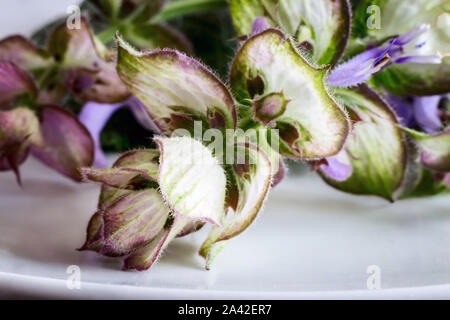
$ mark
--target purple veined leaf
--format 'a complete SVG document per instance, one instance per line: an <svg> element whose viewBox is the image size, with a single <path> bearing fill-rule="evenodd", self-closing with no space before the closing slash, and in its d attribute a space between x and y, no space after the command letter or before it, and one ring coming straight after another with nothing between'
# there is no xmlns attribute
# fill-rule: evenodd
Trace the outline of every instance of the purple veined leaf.
<svg viewBox="0 0 450 320"><path fill-rule="evenodd" d="M341 57L347 45L351 29L351 7L349 1L345 0L332 0L310 1L288 0L230 0L230 9L234 25L237 31L240 36L247 36L257 30L264 31L259 26L261 20L257 20L256 25L253 24L255 20L265 16L267 24L280 28L295 40L298 44L306 42L311 43L313 48L311 56L314 62L320 65L335 64ZM254 25L256 30L252 30Z"/></svg>
<svg viewBox="0 0 450 320"><path fill-rule="evenodd" d="M439 116L439 103L442 97L440 96L431 96L427 97L415 97L413 106L415 121L420 125L422 129L428 133L435 133L441 129L442 125L441 120Z"/></svg>
<svg viewBox="0 0 450 320"><path fill-rule="evenodd" d="M382 45L364 52L358 55L346 62L340 65L331 72L327 82L332 86L339 87L349 87L354 86L366 81L373 75L379 72L390 63L398 64L405 63L430 64L440 64L443 58L438 54L421 55L417 48L408 50L410 42L416 41L431 28L427 25L419 25L419 26L402 35L394 38Z"/></svg>
<svg viewBox="0 0 450 320"><path fill-rule="evenodd" d="M84 101L96 101L102 103L118 103L130 96L128 91L121 82L116 73L114 64L106 62L99 62L99 67L96 69L89 69L81 67L68 70L64 81L67 88L74 94Z"/></svg>
<svg viewBox="0 0 450 320"><path fill-rule="evenodd" d="M99 211L103 211L110 206L116 201L120 198L129 194L135 190L119 188L117 188L109 186L105 184L102 184L99 199L97 207Z"/></svg>
<svg viewBox="0 0 450 320"><path fill-rule="evenodd" d="M104 230L103 211L97 211L90 219L86 232L87 235L85 243L79 248L76 250L80 251L84 251L89 250L97 252L101 251L104 245Z"/></svg>
<svg viewBox="0 0 450 320"><path fill-rule="evenodd" d="M133 192L117 201L103 212L104 230L104 246L100 252L101 254L111 252L118 255L128 254L146 245L156 237L163 228L169 215L169 209L165 204L159 192L155 189L145 189L145 190Z"/></svg>
<svg viewBox="0 0 450 320"><path fill-rule="evenodd" d="M104 234L104 223L103 214L107 208L109 208L122 199L128 196L134 191L132 190L115 188L103 185L101 189L98 205L98 209L89 220L86 232L86 239L83 245L76 250L80 251L84 251L88 250L92 251L99 252L105 247ZM110 251L105 253L110 256L121 255ZM103 250L104 253L106 250Z"/></svg>
<svg viewBox="0 0 450 320"><path fill-rule="evenodd" d="M450 172L450 128L447 128L441 132L432 135L405 128L401 128L404 132L415 140L419 148L421 155L421 161L424 166L430 169L443 172Z"/></svg>
<svg viewBox="0 0 450 320"><path fill-rule="evenodd" d="M112 168L108 169L80 168L80 171L83 176L84 180L89 180L94 182L98 182L111 187L126 189L140 189L147 186L154 181L155 185L158 178L159 163L158 163L160 154L158 150L150 149L144 149L142 150L134 150L124 153L114 164Z"/></svg>
<svg viewBox="0 0 450 320"><path fill-rule="evenodd" d="M158 137L154 139L158 146L161 154L160 159L158 179L160 190L167 204L171 209L175 217L179 216L192 221L207 222L217 226L221 225L225 212L226 175L223 169L216 158L212 155L211 150L204 146L198 141L192 138L186 137L178 137L168 138Z"/></svg>
<svg viewBox="0 0 450 320"><path fill-rule="evenodd" d="M230 85L238 101L245 106L252 108L251 104L257 102L264 97L269 97L274 94L278 96L282 95L277 108L270 104L270 108L256 108L254 120L261 118L257 110L263 110L263 116L273 115L273 119L269 119L274 128L279 130L280 152L284 156L303 159L314 159L332 156L336 154L341 150L350 130L350 123L347 115L329 93L324 83L324 79L327 69L317 69L309 64L305 58L298 52L294 45L282 31L271 28L251 37L244 43L238 52L232 64L230 75Z"/></svg>
<svg viewBox="0 0 450 320"><path fill-rule="evenodd" d="M59 79L55 61L53 57L49 52L37 47L27 39L21 36L12 36L0 41L0 59L14 64L27 72L33 73L37 78L46 79L42 83L36 82L40 87L38 96L36 99L37 89L32 98L40 104L47 104L60 103L66 94L68 92Z"/></svg>
<svg viewBox="0 0 450 320"><path fill-rule="evenodd" d="M67 28L65 24L58 26L49 37L48 45L48 49L58 64L58 68L65 71L63 80L68 89L84 101L94 101L106 103L113 103L120 102L128 98L130 94L119 78L115 70L115 62L111 60L110 54L107 50L93 35L85 18L81 18L81 28L71 30Z"/></svg>
<svg viewBox="0 0 450 320"><path fill-rule="evenodd" d="M361 85L353 89L336 89L335 94L347 108L351 118L356 122L352 131L343 149L336 157L337 163L333 161L331 167L322 166L318 172L328 184L342 191L354 194L379 196L389 201L394 201L398 190L405 178L407 154L406 143L403 135L398 126L398 119L387 103L374 91L366 85ZM351 167L350 171L347 166Z"/></svg>
<svg viewBox="0 0 450 320"><path fill-rule="evenodd" d="M174 50L156 50L152 52L142 53L135 50L119 37L118 62L117 70L122 80L128 88L144 106L150 116L163 133L170 134L173 129L169 124L172 116L177 113L197 114L205 118L212 112L219 112L224 119L226 128L234 128L236 123L236 113L233 98L227 88L211 71L194 59ZM178 106L177 112L172 108Z"/></svg>
<svg viewBox="0 0 450 320"><path fill-rule="evenodd" d="M99 168L106 168L108 164L106 157L101 147L100 140L100 134L107 122L110 118L118 109L122 107L123 103L109 104L103 104L91 101L85 104L80 113L78 117L79 121L84 125L91 135L94 142L95 147L94 164L93 162L94 167Z"/></svg>
<svg viewBox="0 0 450 320"><path fill-rule="evenodd" d="M118 198L108 206L94 214L89 223L87 231L87 239L85 243L79 250L91 250L96 251L103 255L115 257L127 255L151 242L163 229L169 216L169 209L165 204L159 192L155 189L147 189L143 190L130 192Z"/></svg>
<svg viewBox="0 0 450 320"><path fill-rule="evenodd" d="M31 148L31 153L45 164L66 176L76 181L80 181L81 177L78 168L92 165L94 156L94 143L88 131L78 120L75 116L60 107L47 105L42 107L40 118L41 118L41 129L43 142L33 144Z"/></svg>
<svg viewBox="0 0 450 320"><path fill-rule="evenodd" d="M15 35L6 38L0 41L0 60L12 62L21 68L27 71L35 71L50 67L54 64L54 58L47 52L37 47L24 37L19 35Z"/></svg>
<svg viewBox="0 0 450 320"><path fill-rule="evenodd" d="M30 74L13 63L8 61L4 61L0 60L0 109L6 108L10 106L15 99L17 97L21 95L28 95L32 98L36 97L37 93L37 89L34 80Z"/></svg>
<svg viewBox="0 0 450 320"><path fill-rule="evenodd" d="M37 47L27 39L21 36L12 36L0 41L0 60L7 61L16 65L20 68L28 72L33 73L36 77L45 78L45 81L41 83L43 84L35 83L40 85L38 97L34 97L37 93L33 95L33 99L40 104L47 104L60 103L64 97L67 91L58 78L58 73L55 66L55 61L49 52Z"/></svg>
<svg viewBox="0 0 450 320"><path fill-rule="evenodd" d="M217 256L230 239L240 234L249 227L259 214L270 189L272 182L272 175L271 162L264 152L256 146L252 144L239 144L235 147L248 155L249 165L243 166L238 164L234 166L235 174L239 191L239 198L236 210L229 209L222 227L214 227L200 248L199 254L206 259L206 269L210 269Z"/></svg>
<svg viewBox="0 0 450 320"><path fill-rule="evenodd" d="M176 237L179 238L179 237L183 237L192 233L196 232L202 228L206 224L203 222L191 222L187 224Z"/></svg>
<svg viewBox="0 0 450 320"><path fill-rule="evenodd" d="M189 220L179 216L173 218L172 224L167 228L163 230L147 245L139 249L126 258L123 265L123 270L133 270L142 271L147 270L155 264L163 251L174 238L189 224Z"/></svg>
<svg viewBox="0 0 450 320"><path fill-rule="evenodd" d="M31 143L39 143L41 138L39 130L39 121L34 112L27 108L23 107L19 107L14 109L5 111L0 111L0 171L7 170L13 170L20 186L21 182L19 168L20 164L24 162L28 155L29 149Z"/></svg>

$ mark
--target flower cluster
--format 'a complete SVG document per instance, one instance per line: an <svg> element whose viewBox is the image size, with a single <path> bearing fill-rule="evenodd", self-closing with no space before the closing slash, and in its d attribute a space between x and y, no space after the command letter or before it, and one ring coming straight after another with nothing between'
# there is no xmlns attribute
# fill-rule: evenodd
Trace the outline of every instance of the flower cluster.
<svg viewBox="0 0 450 320"><path fill-rule="evenodd" d="M97 39L83 18L81 30L71 31L61 25L51 34L47 51L36 47L23 38L13 37L0 42L0 169L16 169L30 150L37 157L69 177L102 184L98 206L88 225L86 243L78 250L92 250L109 257L124 257L124 269L146 270L152 266L172 239L192 233L207 225L213 226L198 253L206 259L206 268L210 268L218 254L231 239L246 230L258 216L271 188L281 181L285 174L284 158L305 161L329 185L347 193L378 196L392 202L404 198L434 195L450 191L450 71L448 25L450 21L448 1L438 0L425 5L425 0L405 4L397 0L361 0L354 6L347 0L229 0L229 8L240 44L231 64L227 83L222 82L208 67L190 56L192 49L185 37L162 22L163 1L124 1L87 1L98 10L91 20L104 27ZM113 113L127 105L142 125L155 132L153 148L138 149L126 152L108 169L101 147L100 132ZM80 122L58 105L68 92L85 103L79 115ZM383 29L374 29L361 22L367 19L366 7L375 4L381 6ZM108 50L99 40L109 44L115 32L115 50ZM396 20L400 11L406 20Z"/></svg>

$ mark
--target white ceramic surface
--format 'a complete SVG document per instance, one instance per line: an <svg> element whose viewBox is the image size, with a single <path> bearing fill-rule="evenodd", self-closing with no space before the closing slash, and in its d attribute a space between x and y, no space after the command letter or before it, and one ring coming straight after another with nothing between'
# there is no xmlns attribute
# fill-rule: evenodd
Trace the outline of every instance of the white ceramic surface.
<svg viewBox="0 0 450 320"><path fill-rule="evenodd" d="M27 295L40 297L95 298L365 298L450 298L450 197L442 196L431 199L417 199L390 204L376 198L350 196L331 189L313 174L289 178L273 190L261 216L245 233L234 239L218 258L213 269L207 272L203 268L203 261L197 254L197 250L208 229L174 241L157 264L148 272L120 272L120 259L105 258L94 253L74 251L83 243L87 223L96 206L98 187L90 184L78 185L56 174L34 159L29 159L22 168L24 189L18 187L11 172L0 173L0 291L2 295ZM370 264L380 267L382 291L367 290L367 268ZM69 290L65 284L69 276L66 271L71 264L81 268L81 290Z"/></svg>

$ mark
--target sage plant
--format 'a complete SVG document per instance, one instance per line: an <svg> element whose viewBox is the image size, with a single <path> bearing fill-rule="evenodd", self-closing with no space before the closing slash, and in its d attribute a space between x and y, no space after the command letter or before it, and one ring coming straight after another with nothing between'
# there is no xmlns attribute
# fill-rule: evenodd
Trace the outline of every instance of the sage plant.
<svg viewBox="0 0 450 320"><path fill-rule="evenodd" d="M241 43L231 65L228 85L223 83L201 63L175 50L137 51L118 35L118 73L126 87L139 101L159 130L156 149L133 151L119 159L112 169L82 169L86 178L103 184L98 210L89 223L87 240L82 249L93 250L108 256L126 256L124 269L148 270L171 239L199 230L206 223L214 226L199 251L208 269L229 240L246 229L259 213L270 189L284 174L283 157L307 161L329 185L349 193L380 196L390 201L413 196L429 195L448 191L450 132L434 111L434 121L424 120L425 98L415 98L414 107L418 127L408 128L388 101L407 99L396 97L401 90L382 80L381 75L398 66L408 71L427 66L445 66L446 60L442 52L429 47L446 45L445 40L435 39L439 26L428 24L432 19L446 19L446 1L436 1L409 30L374 40L379 35L366 32L368 48L348 57L346 50L349 42L356 41L351 34L352 10L349 1L230 0L230 9ZM235 131L231 150L242 149L250 157L242 163L228 163L224 161L230 148L217 151L204 136L208 129ZM449 83L442 85L442 75L425 73L427 80L415 79L420 85L414 95L429 94L438 95L430 109L438 110L437 103L445 99ZM269 133L241 145L234 140L249 130L264 131ZM191 137L197 121L206 129L198 140ZM390 12L397 10L396 1L384 1ZM138 154L152 155L152 161L139 159ZM409 9L400 4L401 10L418 13L417 7ZM187 133L181 137L176 134L181 128ZM148 191L147 201L138 197ZM363 1L360 6L369 5L372 1ZM251 158L260 160L250 165ZM419 1L411 6L424 5ZM224 135L215 135L220 141Z"/></svg>
<svg viewBox="0 0 450 320"><path fill-rule="evenodd" d="M229 8L240 46L231 62L228 80L226 84L206 66L192 56L189 40L163 22L175 12L189 12L189 1L172 4L172 8L185 5L184 10L172 10L162 1L105 0L85 2L92 7L91 18L99 32L96 36L83 17L81 30L68 30L62 25L50 35L48 49L38 48L22 37L11 37L0 42L0 141L0 168L16 170L29 151L64 174L102 185L98 206L88 224L86 241L79 250L90 250L106 256L124 258L123 269L146 270L153 266L172 239L197 231L208 225L211 229L199 250L208 270L230 240L245 231L259 215L270 191L285 177L284 158L305 161L328 185L347 193L380 197L390 202L408 198L450 193L450 72L449 1L345 0L229 0ZM113 112L127 105L140 123L155 132L151 147L127 151L108 169L98 136ZM61 104L69 93L85 104L79 116L84 126L56 104ZM368 6L379 6L379 23L368 23ZM116 46L107 48L115 35Z"/></svg>

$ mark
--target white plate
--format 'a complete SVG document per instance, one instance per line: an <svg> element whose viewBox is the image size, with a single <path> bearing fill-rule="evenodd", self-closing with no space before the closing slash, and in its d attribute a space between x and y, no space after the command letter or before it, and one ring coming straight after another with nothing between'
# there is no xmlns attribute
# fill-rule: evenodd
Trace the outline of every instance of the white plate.
<svg viewBox="0 0 450 320"><path fill-rule="evenodd" d="M18 188L11 172L0 173L0 291L5 297L18 296L78 298L179 298L183 299L210 298L450 298L450 233L449 196L404 201L392 204L376 198L351 196L335 191L326 185L314 174L288 178L271 193L262 214L246 232L233 240L224 250L211 271L203 270L203 260L196 254L207 230L173 241L161 260L149 272L125 272L120 270L122 260L102 257L92 252L78 252L74 250L84 242L86 224L96 207L98 187L91 184L76 184L58 175L34 159L29 159L22 169L24 189ZM81 273L81 289L68 289L66 270L71 265L79 266ZM369 276L366 268L374 264L381 272L381 290L369 290L366 283Z"/></svg>

